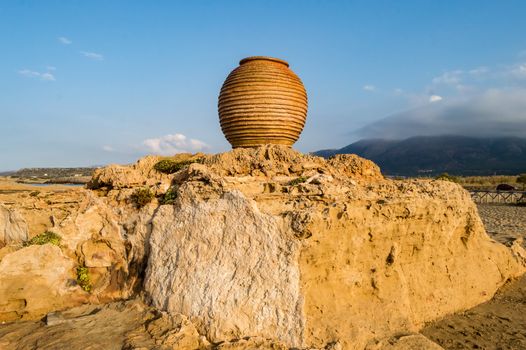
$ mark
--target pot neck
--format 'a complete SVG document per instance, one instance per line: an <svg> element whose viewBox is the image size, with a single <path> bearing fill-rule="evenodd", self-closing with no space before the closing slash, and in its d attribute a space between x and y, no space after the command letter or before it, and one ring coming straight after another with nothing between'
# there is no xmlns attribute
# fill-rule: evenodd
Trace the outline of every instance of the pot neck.
<svg viewBox="0 0 526 350"><path fill-rule="evenodd" d="M290 67L289 66L288 62L285 61L277 58L262 56L252 56L243 59L238 63L241 65L251 62L260 61L268 61L285 65L286 67Z"/></svg>

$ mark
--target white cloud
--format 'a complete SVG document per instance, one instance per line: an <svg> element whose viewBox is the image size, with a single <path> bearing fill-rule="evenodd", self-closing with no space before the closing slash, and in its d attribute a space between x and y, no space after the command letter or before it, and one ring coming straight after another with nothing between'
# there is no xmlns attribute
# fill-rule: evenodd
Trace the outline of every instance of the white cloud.
<svg viewBox="0 0 526 350"><path fill-rule="evenodd" d="M358 131L356 135L367 138L382 138L401 139L413 136L424 135L454 135L477 136L511 136L524 137L526 130L526 88L507 88L505 89L490 89L472 96L459 98L448 98L440 103L429 103L424 106L395 114L370 124Z"/></svg>
<svg viewBox="0 0 526 350"><path fill-rule="evenodd" d="M53 74L52 74L48 72L41 72L33 71L26 69L24 69L17 72L24 77L30 78L34 78L46 81L54 81L56 80Z"/></svg>
<svg viewBox="0 0 526 350"><path fill-rule="evenodd" d="M112 146L106 145L105 144L102 148L104 151L109 152L114 152L115 150Z"/></svg>
<svg viewBox="0 0 526 350"><path fill-rule="evenodd" d="M443 100L443 98L441 96L437 95L431 95L429 98L429 102L432 103L437 102Z"/></svg>
<svg viewBox="0 0 526 350"><path fill-rule="evenodd" d="M376 87L372 85L364 85L363 88L363 90L367 91L371 91L371 92L376 90Z"/></svg>
<svg viewBox="0 0 526 350"><path fill-rule="evenodd" d="M205 150L209 147L206 143L196 139L192 139L182 134L170 134L157 138L145 139L142 144L146 151L157 154L164 155L168 155L187 152L197 152Z"/></svg>
<svg viewBox="0 0 526 350"><path fill-rule="evenodd" d="M69 45L72 44L72 41L69 39L65 37L59 37L57 38L59 42L65 45Z"/></svg>
<svg viewBox="0 0 526 350"><path fill-rule="evenodd" d="M79 52L85 57L90 59L100 61L104 60L104 58L102 54L91 52L83 51Z"/></svg>

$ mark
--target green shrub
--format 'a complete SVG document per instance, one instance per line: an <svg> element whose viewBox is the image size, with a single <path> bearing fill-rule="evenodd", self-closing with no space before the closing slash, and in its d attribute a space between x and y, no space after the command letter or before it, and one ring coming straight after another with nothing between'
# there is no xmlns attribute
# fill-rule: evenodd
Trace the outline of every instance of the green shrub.
<svg viewBox="0 0 526 350"><path fill-rule="evenodd" d="M78 266L77 269L77 282L80 287L85 291L87 292L91 292L92 288L91 281L89 275L88 268L84 266Z"/></svg>
<svg viewBox="0 0 526 350"><path fill-rule="evenodd" d="M177 189L179 189L175 186L171 186L167 191L159 200L160 204L173 204L177 198Z"/></svg>
<svg viewBox="0 0 526 350"><path fill-rule="evenodd" d="M193 163L200 163L204 160L201 158L195 158L197 159L192 159L180 161L175 160L171 159L164 159L156 163L153 168L161 173L170 174L174 173L184 168Z"/></svg>
<svg viewBox="0 0 526 350"><path fill-rule="evenodd" d="M132 202L139 208L141 208L147 204L151 202L151 201L154 197L154 195L150 190L149 188L139 188L132 193L131 197L130 197Z"/></svg>
<svg viewBox="0 0 526 350"><path fill-rule="evenodd" d="M302 177L299 177L290 181L288 184L288 185L293 186L297 185L301 183L304 183L307 179L307 177L306 177L300 176Z"/></svg>
<svg viewBox="0 0 526 350"><path fill-rule="evenodd" d="M61 237L57 234L53 232L49 231L45 231L45 232L34 237L28 241L27 241L23 244L26 246L34 245L38 245L51 244L59 246L60 245Z"/></svg>
<svg viewBox="0 0 526 350"><path fill-rule="evenodd" d="M454 176L452 176L447 173L443 173L441 174L434 179L438 180L441 180L453 182L458 182L458 178Z"/></svg>

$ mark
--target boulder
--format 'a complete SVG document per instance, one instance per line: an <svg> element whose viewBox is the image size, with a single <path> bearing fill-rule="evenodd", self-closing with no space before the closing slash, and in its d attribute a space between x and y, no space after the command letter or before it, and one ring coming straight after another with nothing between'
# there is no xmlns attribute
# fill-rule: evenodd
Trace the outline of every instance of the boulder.
<svg viewBox="0 0 526 350"><path fill-rule="evenodd" d="M127 337L125 349L158 346L239 349L261 348L362 349L435 349L434 344L416 333L425 323L486 301L508 280L526 272L526 252L518 242L509 248L488 238L469 194L455 183L430 180L385 180L376 164L354 155L341 155L327 160L280 146L265 146L251 149L237 149L217 155L177 155L170 158L181 163L181 171L164 175L153 168L161 157L147 157L130 166L111 166L96 170L91 185L93 190L45 189L35 195L0 193L0 233L14 243L49 229L63 237L59 247L50 245L23 247L18 243L0 248L0 321L39 318L44 314L84 303L100 303L128 297L145 290L145 299L159 309ZM129 201L135 189L147 187L157 196L140 208ZM78 265L85 267L93 288L88 294L77 285L75 272ZM50 313L49 322L59 328L68 323ZM169 188L170 202L161 201Z"/></svg>
<svg viewBox="0 0 526 350"><path fill-rule="evenodd" d="M41 317L51 311L78 305L88 300L87 295L76 285L75 278L74 263L64 255L59 247L51 244L35 245L23 248L5 256L0 262L0 320L7 321L21 319Z"/></svg>
<svg viewBox="0 0 526 350"><path fill-rule="evenodd" d="M248 336L271 340L289 347L322 348L336 343L344 349L362 349L373 339L418 331L427 322L486 301L508 280L525 272L522 247L512 251L488 237L468 193L455 183L426 180L394 181L383 178L375 164L355 156L339 157L329 160L303 155L286 147L271 146L254 149L238 149L208 158L201 164L194 164L174 176L174 184L178 189L176 203L159 207L153 217L145 288L155 306L172 314L185 314L211 342L236 340Z"/></svg>

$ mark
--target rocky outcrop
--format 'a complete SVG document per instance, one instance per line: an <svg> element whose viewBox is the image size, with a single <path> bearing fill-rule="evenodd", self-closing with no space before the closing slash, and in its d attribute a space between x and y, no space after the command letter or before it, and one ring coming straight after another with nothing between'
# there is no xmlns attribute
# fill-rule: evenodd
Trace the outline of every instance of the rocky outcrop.
<svg viewBox="0 0 526 350"><path fill-rule="evenodd" d="M241 338L248 335L274 339L292 347L321 347L338 342L344 348L363 348L372 340L400 332L417 331L426 322L456 311L463 310L489 299L506 280L524 273L522 261L507 248L491 240L486 234L468 193L455 184L441 181L393 181L384 179L374 164L354 156L338 157L327 162L283 148L269 147L252 150L237 150L209 158L201 164L194 164L174 177L174 186L178 188L178 198L174 205L162 206L154 217L150 241L151 247L145 287L155 306L168 312L185 314L210 341Z"/></svg>
<svg viewBox="0 0 526 350"><path fill-rule="evenodd" d="M92 192L81 189L65 189L61 187L49 187L39 192L28 186L19 186L0 194L0 199L5 205L0 207L0 221L3 220L4 237L11 237L7 241L8 245L0 249L0 321L40 318L50 311L59 310L89 302L100 303L128 297L140 288L141 275L144 270L145 235L134 235L135 227L129 227L127 232L122 226L136 220L140 221L142 217L133 207L116 209L108 205L106 199L99 197ZM46 231L51 232L61 238L56 245L32 242L27 240ZM78 268L82 268L85 280L81 284L79 280ZM145 228L143 224L137 232L141 233ZM126 221L119 216L126 217Z"/></svg>
<svg viewBox="0 0 526 350"><path fill-rule="evenodd" d="M29 238L44 230L51 230L63 238L59 246L26 247L10 245L0 258L0 300L15 299L22 302L0 303L0 315L3 319L38 318L48 312L87 302L98 303L129 297L144 290L146 301L165 313L131 331L125 343L128 348L155 346L198 348L220 347L225 349L280 348L373 349L436 348L424 338L414 334L427 322L487 301L506 280L525 273L526 253L519 243L510 248L489 239L469 194L456 184L443 181L419 180L395 181L383 178L376 164L353 155L341 155L327 160L278 146L265 146L252 149L239 149L216 155L178 155L167 160L181 163L173 174L163 174L153 167L161 157L147 157L131 166L111 166L97 170L87 190L21 196L25 204L20 206L0 195L6 208L18 211L28 226ZM39 293L15 292L4 286L13 275L20 290L29 292L32 279L39 275ZM75 275L76 267L83 267L90 277L91 291L82 290ZM22 269L16 268L29 249L35 257ZM139 188L149 195L140 205L134 202ZM38 209L36 218L27 218L31 207ZM45 305L43 295L58 296ZM57 261L56 266L38 262Z"/></svg>
<svg viewBox="0 0 526 350"><path fill-rule="evenodd" d="M32 318L36 315L43 315L52 310L77 305L88 300L87 295L83 293L76 287L74 267L73 262L64 255L59 247L51 244L37 245L24 248L7 255L0 262L0 309L0 319L9 321L24 318Z"/></svg>

